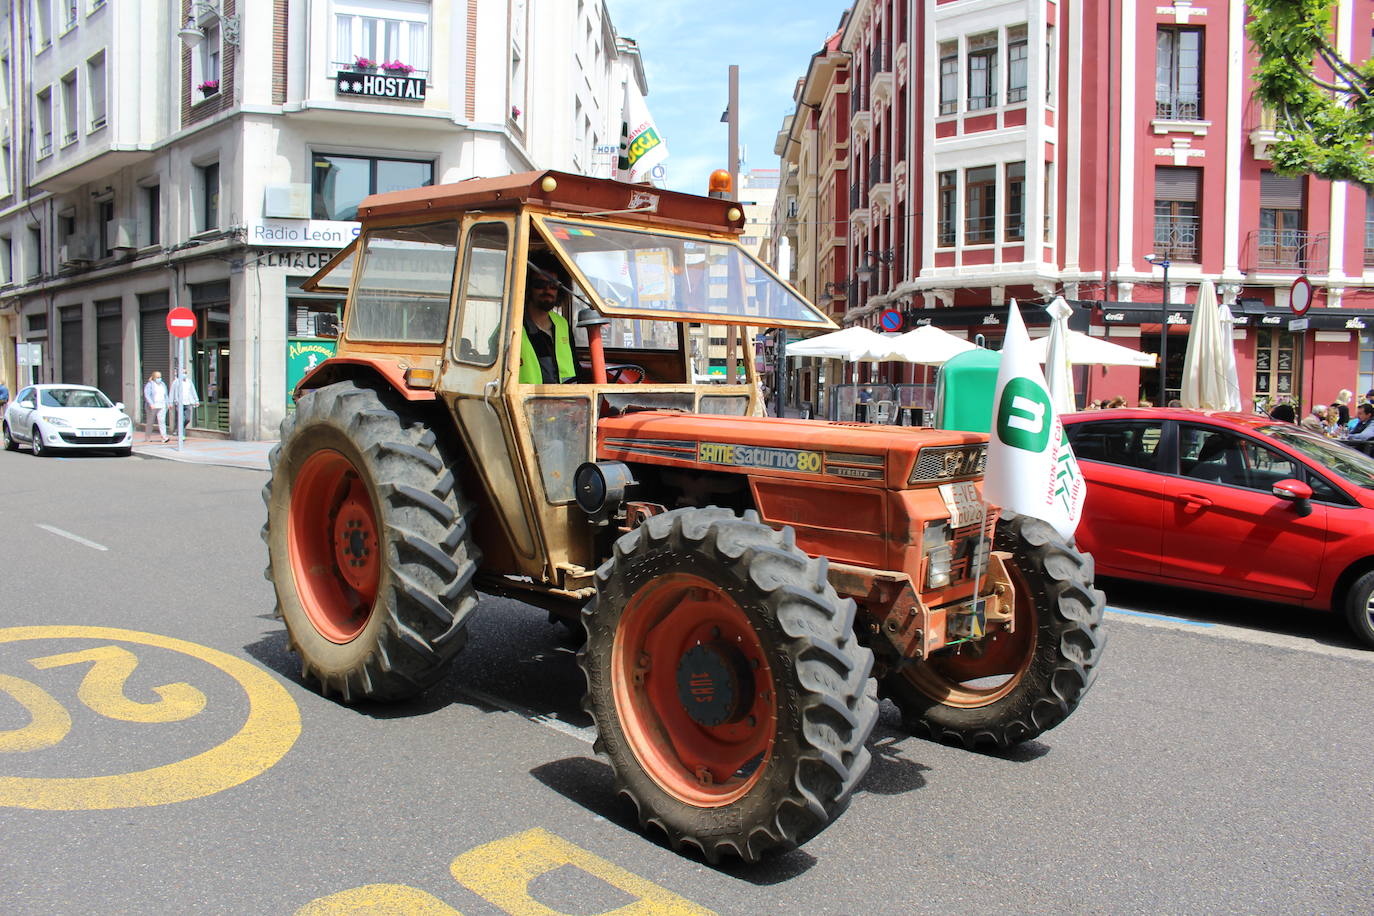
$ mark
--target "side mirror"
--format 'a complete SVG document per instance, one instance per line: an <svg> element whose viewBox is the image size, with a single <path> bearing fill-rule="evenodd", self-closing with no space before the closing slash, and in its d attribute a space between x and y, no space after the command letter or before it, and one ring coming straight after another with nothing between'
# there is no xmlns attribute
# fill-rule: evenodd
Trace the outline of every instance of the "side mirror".
<svg viewBox="0 0 1374 916"><path fill-rule="evenodd" d="M122 402L116 402L114 406L115 409L123 411L125 408L125 404Z"/></svg>
<svg viewBox="0 0 1374 916"><path fill-rule="evenodd" d="M1311 513L1310 499L1314 493L1308 484L1292 478L1275 482L1272 486L1271 493L1276 497L1293 503L1295 509L1301 517L1305 517Z"/></svg>

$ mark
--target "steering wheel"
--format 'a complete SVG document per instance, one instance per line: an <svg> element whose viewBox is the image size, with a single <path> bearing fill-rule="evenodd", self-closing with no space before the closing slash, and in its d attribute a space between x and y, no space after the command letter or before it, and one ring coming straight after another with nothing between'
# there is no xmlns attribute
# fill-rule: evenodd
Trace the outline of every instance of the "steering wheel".
<svg viewBox="0 0 1374 916"><path fill-rule="evenodd" d="M629 384L642 382L647 374L643 367L633 364L610 364L606 365L607 382L615 384Z"/></svg>

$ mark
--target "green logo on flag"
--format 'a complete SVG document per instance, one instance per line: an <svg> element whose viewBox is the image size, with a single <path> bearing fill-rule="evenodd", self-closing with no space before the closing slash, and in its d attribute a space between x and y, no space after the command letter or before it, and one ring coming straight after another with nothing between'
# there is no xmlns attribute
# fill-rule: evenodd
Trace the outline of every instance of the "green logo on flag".
<svg viewBox="0 0 1374 916"><path fill-rule="evenodd" d="M628 153L628 162L632 166L648 152L659 145L661 141L653 127L645 129L630 145Z"/></svg>
<svg viewBox="0 0 1374 916"><path fill-rule="evenodd" d="M1049 440L1051 428L1050 422L1051 406L1048 395L1042 386L1025 377L1016 377L1008 381L1003 390L998 409L996 428L999 439L1009 446L1038 454L1045 450Z"/></svg>

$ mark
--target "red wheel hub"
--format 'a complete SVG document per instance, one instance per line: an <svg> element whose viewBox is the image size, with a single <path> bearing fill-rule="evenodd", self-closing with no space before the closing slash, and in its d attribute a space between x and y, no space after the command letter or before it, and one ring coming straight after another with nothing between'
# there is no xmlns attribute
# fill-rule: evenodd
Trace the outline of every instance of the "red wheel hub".
<svg viewBox="0 0 1374 916"><path fill-rule="evenodd" d="M763 647L750 620L734 599L709 581L690 574L670 574L655 579L633 595L624 608L612 651L612 682L616 705L629 744L644 769L663 789L685 803L701 807L723 806L743 797L763 775L775 744L778 712L771 671Z"/></svg>
<svg viewBox="0 0 1374 916"><path fill-rule="evenodd" d="M367 624L378 590L382 567L375 510L369 491L353 463L340 452L324 448L308 456L295 477L290 502L288 531L291 565L303 609L318 632L331 641L344 644L357 636Z"/></svg>

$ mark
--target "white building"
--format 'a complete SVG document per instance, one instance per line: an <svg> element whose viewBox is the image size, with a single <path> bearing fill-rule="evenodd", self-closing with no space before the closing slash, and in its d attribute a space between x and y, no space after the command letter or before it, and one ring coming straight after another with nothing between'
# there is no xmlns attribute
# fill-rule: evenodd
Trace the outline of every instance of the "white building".
<svg viewBox="0 0 1374 916"><path fill-rule="evenodd" d="M289 389L309 365L331 352L332 341L316 336L318 317L340 307L336 299L302 293L299 285L357 232L356 205L367 193L542 168L602 174L594 151L617 140L625 80L641 95L646 88L636 46L617 37L601 0L220 0L27 0L0 10L0 377L14 388L33 380L96 383L112 397L134 406L149 371L170 369L173 356L165 322L169 307L188 306L198 317L191 368L203 401L194 425L238 438L272 438L289 406ZM17 365L15 343L38 343L39 365Z"/></svg>

